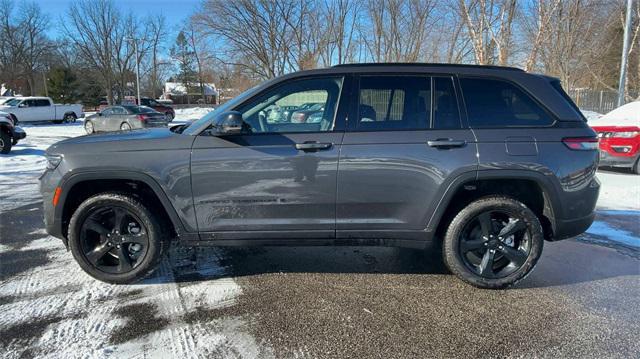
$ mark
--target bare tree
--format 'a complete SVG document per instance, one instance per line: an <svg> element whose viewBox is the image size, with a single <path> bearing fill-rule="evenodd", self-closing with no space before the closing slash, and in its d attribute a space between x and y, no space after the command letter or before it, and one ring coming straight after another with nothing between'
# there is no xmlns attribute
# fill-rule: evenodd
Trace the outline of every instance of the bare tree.
<svg viewBox="0 0 640 359"><path fill-rule="evenodd" d="M152 58L151 61L150 88L152 97L157 99L157 89L162 86L160 79L161 70L160 53L163 48L164 41L166 37L166 18L162 15L158 15L151 18L148 22L150 41L150 50Z"/></svg>
<svg viewBox="0 0 640 359"><path fill-rule="evenodd" d="M549 35L549 28L551 21L560 7L562 0L539 0L528 10L529 16L522 16L524 26L525 38L529 45L529 49L524 68L527 71L532 71L536 65L539 51L544 42ZM535 19L535 21L530 21L530 19Z"/></svg>
<svg viewBox="0 0 640 359"><path fill-rule="evenodd" d="M371 58L377 62L417 62L423 55L428 32L434 22L432 16L437 3L432 0L369 0L366 5L366 12L369 21L361 22L361 34L367 50Z"/></svg>
<svg viewBox="0 0 640 359"><path fill-rule="evenodd" d="M318 45L318 52L319 60L323 66L330 66L334 64L341 64L354 60L356 47L355 44L357 40L358 14L362 6L362 2L358 0L324 0L317 11L321 16L310 16L311 20L317 32L321 33Z"/></svg>
<svg viewBox="0 0 640 359"><path fill-rule="evenodd" d="M497 63L501 65L507 65L510 57L513 44L513 24L517 8L517 4L516 0L458 0L458 7L460 15L464 20L467 26L467 32L472 42L473 46L476 63L481 64L490 64Z"/></svg>
<svg viewBox="0 0 640 359"><path fill-rule="evenodd" d="M300 45L300 41L296 41L295 24L302 20L292 18L298 14L306 14L299 9L305 3L291 1L277 2L266 0L241 0L235 1L207 0L193 18L202 33L211 37L214 41L219 40L224 42L228 51L220 54L219 59L225 63L238 65L260 78L266 79L299 69L299 49L294 45Z"/></svg>

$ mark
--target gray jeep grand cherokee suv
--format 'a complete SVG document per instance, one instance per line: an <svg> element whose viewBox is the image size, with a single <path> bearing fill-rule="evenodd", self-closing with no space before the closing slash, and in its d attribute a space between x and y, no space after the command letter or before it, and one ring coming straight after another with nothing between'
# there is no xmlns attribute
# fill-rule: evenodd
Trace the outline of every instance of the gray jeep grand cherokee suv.
<svg viewBox="0 0 640 359"><path fill-rule="evenodd" d="M426 248L435 243L441 250L446 266L464 281L482 288L506 288L530 273L541 254L544 240L554 241L578 235L591 225L600 185L595 176L598 161L597 138L556 79L505 67L428 64L360 64L294 73L267 82L245 92L189 126L84 136L59 142L47 149L48 168L41 178L47 232L62 239L82 268L95 278L112 283L128 283L144 277L158 265L171 240L188 245L384 245ZM322 104L305 116L296 115L309 103Z"/></svg>

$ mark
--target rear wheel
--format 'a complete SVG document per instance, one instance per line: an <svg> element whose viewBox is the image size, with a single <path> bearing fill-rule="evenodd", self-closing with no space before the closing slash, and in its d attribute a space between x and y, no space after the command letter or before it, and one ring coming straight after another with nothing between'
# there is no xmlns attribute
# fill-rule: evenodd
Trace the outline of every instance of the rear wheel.
<svg viewBox="0 0 640 359"><path fill-rule="evenodd" d="M462 210L453 220L449 226L443 244L443 254L445 263L451 272L467 283L481 288L498 289L508 287L522 279L533 269L541 254L544 242L542 227L536 215L522 203L512 198L500 196L491 196L474 201Z"/></svg>
<svg viewBox="0 0 640 359"><path fill-rule="evenodd" d="M121 284L134 282L143 278L152 272L158 265L168 245L169 240L165 230L158 221L156 215L136 199L126 195L114 193L105 193L90 198L81 204L72 216L69 226L69 245L74 257L84 271L95 278L104 282Z"/></svg>
<svg viewBox="0 0 640 359"><path fill-rule="evenodd" d="M639 156L635 164L632 169L635 174L640 175L640 156Z"/></svg>
<svg viewBox="0 0 640 359"><path fill-rule="evenodd" d="M125 122L123 122L120 127L120 130L124 131L128 131L131 130L131 127L129 123Z"/></svg>
<svg viewBox="0 0 640 359"><path fill-rule="evenodd" d="M168 121L172 121L174 117L174 114L171 112L169 111L165 113L165 116Z"/></svg>
<svg viewBox="0 0 640 359"><path fill-rule="evenodd" d="M12 146L13 145L11 136L6 132L4 130L0 130L0 153L5 154L6 154L10 153Z"/></svg>
<svg viewBox="0 0 640 359"><path fill-rule="evenodd" d="M66 123L75 123L77 119L77 118L74 113L69 113L64 115L63 120Z"/></svg>

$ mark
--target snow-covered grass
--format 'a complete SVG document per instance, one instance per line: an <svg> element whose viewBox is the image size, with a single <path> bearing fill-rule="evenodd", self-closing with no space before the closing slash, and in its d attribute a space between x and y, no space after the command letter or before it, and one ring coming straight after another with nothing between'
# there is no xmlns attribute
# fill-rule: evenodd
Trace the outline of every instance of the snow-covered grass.
<svg viewBox="0 0 640 359"><path fill-rule="evenodd" d="M599 112L585 110L581 110L582 114L586 117L588 123L591 124L593 120L594 121L602 117L602 114L598 113Z"/></svg>
<svg viewBox="0 0 640 359"><path fill-rule="evenodd" d="M640 101L636 101L624 105L604 115L598 116L592 114L597 114L591 112L592 118L587 117L589 126L635 126L640 127ZM587 116L587 111L581 111Z"/></svg>

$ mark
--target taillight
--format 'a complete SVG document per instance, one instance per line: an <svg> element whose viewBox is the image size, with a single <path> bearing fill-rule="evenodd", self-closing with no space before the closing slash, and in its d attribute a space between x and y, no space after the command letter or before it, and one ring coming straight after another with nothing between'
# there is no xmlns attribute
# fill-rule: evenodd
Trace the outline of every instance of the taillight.
<svg viewBox="0 0 640 359"><path fill-rule="evenodd" d="M575 137L573 138L564 138L562 141L569 149L574 150L598 150L598 139L594 137Z"/></svg>
<svg viewBox="0 0 640 359"><path fill-rule="evenodd" d="M139 115L136 116L138 120L143 121L143 122L147 120L147 117L144 115L139 114Z"/></svg>

